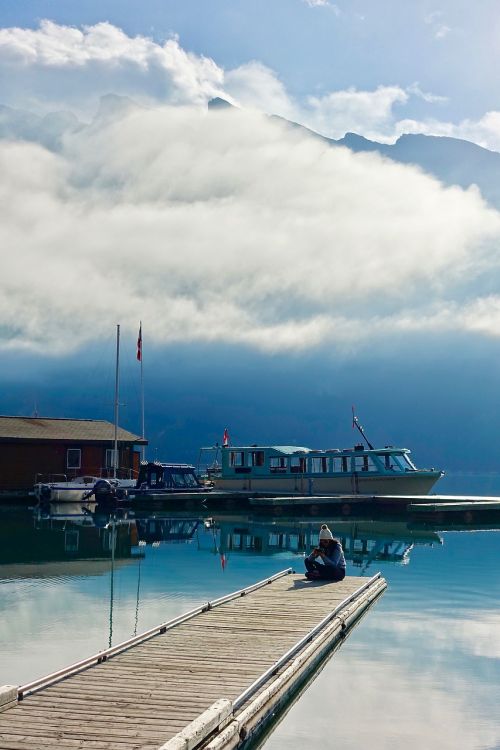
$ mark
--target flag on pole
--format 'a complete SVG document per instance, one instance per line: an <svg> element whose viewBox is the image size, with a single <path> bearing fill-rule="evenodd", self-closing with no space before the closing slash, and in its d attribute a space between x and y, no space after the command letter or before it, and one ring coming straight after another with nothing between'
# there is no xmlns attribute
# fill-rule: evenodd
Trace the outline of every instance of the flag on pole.
<svg viewBox="0 0 500 750"><path fill-rule="evenodd" d="M142 322L140 325L138 337L137 342L137 359L138 361L142 361Z"/></svg>
<svg viewBox="0 0 500 750"><path fill-rule="evenodd" d="M223 435L223 447L227 447L229 444L229 434L227 428L225 428Z"/></svg>

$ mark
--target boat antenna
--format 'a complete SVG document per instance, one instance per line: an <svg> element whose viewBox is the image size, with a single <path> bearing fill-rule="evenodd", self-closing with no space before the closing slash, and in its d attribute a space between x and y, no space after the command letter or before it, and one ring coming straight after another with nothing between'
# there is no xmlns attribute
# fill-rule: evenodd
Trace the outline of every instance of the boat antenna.
<svg viewBox="0 0 500 750"><path fill-rule="evenodd" d="M354 406L352 406L352 423L353 429L357 428L367 445L369 449L373 450L374 448L367 438L365 434L364 430L360 423L358 418L355 414Z"/></svg>

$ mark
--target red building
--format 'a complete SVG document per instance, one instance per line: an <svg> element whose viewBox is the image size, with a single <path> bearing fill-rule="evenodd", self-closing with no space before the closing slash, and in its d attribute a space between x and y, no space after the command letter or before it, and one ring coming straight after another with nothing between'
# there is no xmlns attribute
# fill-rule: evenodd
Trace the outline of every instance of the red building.
<svg viewBox="0 0 500 750"><path fill-rule="evenodd" d="M113 465L115 427L110 422L99 420L64 419L0 416L0 491L32 490L35 480L46 481L51 477L61 479L63 474L69 479L76 476L89 475L105 476L110 473ZM140 455L139 448L148 442L122 428L118 428L118 477L123 478L136 477L139 471Z"/></svg>

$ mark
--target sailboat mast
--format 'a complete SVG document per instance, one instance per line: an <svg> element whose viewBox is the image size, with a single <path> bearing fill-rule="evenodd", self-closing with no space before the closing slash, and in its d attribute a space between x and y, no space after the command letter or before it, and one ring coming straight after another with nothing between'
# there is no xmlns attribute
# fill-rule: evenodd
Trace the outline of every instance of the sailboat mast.
<svg viewBox="0 0 500 750"><path fill-rule="evenodd" d="M114 441L113 464L113 477L117 479L118 461L118 431L119 409L119 363L120 341L120 326L118 323L117 327L116 350L116 361L115 384L114 422Z"/></svg>

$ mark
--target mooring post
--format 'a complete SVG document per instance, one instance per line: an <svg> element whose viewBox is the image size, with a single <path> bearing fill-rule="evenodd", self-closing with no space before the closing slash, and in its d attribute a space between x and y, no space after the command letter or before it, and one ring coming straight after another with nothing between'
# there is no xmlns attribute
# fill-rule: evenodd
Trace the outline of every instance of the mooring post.
<svg viewBox="0 0 500 750"><path fill-rule="evenodd" d="M8 709L17 705L18 690L17 686L9 685L4 685L0 687L0 712L4 711Z"/></svg>
<svg viewBox="0 0 500 750"><path fill-rule="evenodd" d="M233 706L231 701L226 699L220 699L213 704L204 712L189 724L180 732L161 746L158 750L192 750L204 740L216 729L220 728L232 717L233 711Z"/></svg>

